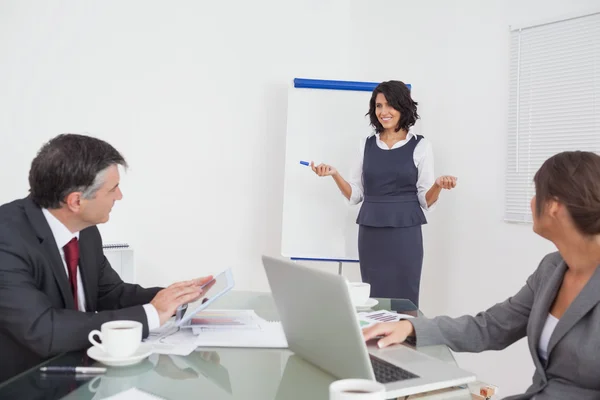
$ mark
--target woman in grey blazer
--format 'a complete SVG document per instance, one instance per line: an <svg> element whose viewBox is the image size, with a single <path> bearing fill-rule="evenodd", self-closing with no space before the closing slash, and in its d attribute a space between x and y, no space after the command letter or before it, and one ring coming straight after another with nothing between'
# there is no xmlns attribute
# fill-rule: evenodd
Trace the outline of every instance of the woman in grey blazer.
<svg viewBox="0 0 600 400"><path fill-rule="evenodd" d="M525 393L509 398L542 400L559 399L574 399L583 400L600 399L600 157L593 152L562 152L547 160L537 172L534 178L536 193L531 202L534 232L554 243L559 252L547 254L519 292L512 297L475 316L420 318L376 325L364 331L365 340L383 336L378 343L380 347L402 342L409 336L416 336L419 345L446 344L454 351L473 352L502 349L526 336L535 367L532 384Z"/></svg>

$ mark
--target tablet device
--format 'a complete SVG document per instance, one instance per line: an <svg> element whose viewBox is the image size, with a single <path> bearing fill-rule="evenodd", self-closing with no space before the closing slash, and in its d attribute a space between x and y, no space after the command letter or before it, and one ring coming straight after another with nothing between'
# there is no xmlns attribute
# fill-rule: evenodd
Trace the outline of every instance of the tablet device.
<svg viewBox="0 0 600 400"><path fill-rule="evenodd" d="M182 327L188 324L191 318L197 313L207 308L214 301L229 291L234 287L234 281L232 273L230 269L227 269L214 277L213 279L202 286L204 293L199 299L191 303L188 303L184 310L178 310L175 325L179 327Z"/></svg>

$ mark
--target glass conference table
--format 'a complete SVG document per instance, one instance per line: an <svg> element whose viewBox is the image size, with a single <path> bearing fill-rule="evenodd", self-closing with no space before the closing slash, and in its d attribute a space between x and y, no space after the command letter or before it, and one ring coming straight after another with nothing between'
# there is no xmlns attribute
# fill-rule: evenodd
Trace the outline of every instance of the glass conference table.
<svg viewBox="0 0 600 400"><path fill-rule="evenodd" d="M0 385L0 399L54 400L59 399L102 399L134 387L163 399L205 399L284 400L307 399L313 400L328 399L328 385L336 379L285 349L200 348L187 356L162 355L154 354L136 366L120 368L108 368L107 373L98 377L86 378L58 374L44 375L38 370L41 365L100 366L95 361L88 358L84 351L62 354L5 382ZM220 309L252 309L261 317L270 320L278 319L275 305L269 293L233 291L214 302L211 308ZM372 310L385 309L416 316L421 314L410 301L399 299L378 299L379 303ZM416 349L450 363L456 363L450 350L445 346L429 346ZM456 388L442 397L436 393L435 399L446 398L460 400L472 399L469 388ZM426 399L433 396L421 394L408 397Z"/></svg>

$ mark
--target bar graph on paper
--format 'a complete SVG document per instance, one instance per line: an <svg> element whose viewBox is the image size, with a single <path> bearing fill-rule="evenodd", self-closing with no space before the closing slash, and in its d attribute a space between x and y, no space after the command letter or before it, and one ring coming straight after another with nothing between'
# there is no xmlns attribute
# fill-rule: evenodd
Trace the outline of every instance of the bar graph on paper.
<svg viewBox="0 0 600 400"><path fill-rule="evenodd" d="M398 321L402 319L412 318L414 317L406 314L401 314L384 310L383 310L366 313L359 313L359 323L362 329L377 323L393 322Z"/></svg>

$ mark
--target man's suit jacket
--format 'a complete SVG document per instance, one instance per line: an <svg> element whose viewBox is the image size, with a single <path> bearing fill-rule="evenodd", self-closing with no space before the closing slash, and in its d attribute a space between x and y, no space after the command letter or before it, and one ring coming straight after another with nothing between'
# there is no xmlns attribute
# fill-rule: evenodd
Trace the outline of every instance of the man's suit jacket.
<svg viewBox="0 0 600 400"><path fill-rule="evenodd" d="M535 396L535 400L566 399L590 400L600 398L600 265L592 277L560 319L550 339L548 347L548 360L544 361L537 353L540 336L549 312L560 287L567 267L559 253L551 253L544 258L537 269L528 279L525 285L516 295L475 316L463 316L455 319L447 317L411 320L415 328L418 345L447 344L451 349L461 352L479 352L487 350L500 350L526 336L535 367L532 384L523 395L513 396L509 399L529 399Z"/></svg>
<svg viewBox="0 0 600 400"><path fill-rule="evenodd" d="M133 320L142 322L144 338L148 335L147 317L142 305L150 302L161 288L144 289L138 285L124 283L110 265L103 253L101 236L96 226L82 230L79 237L80 255L79 269L85 291L86 313L76 310L66 271L50 228L40 208L29 197L0 206L0 382L57 354L89 347L88 334L92 329L99 329L102 323L113 320Z"/></svg>

